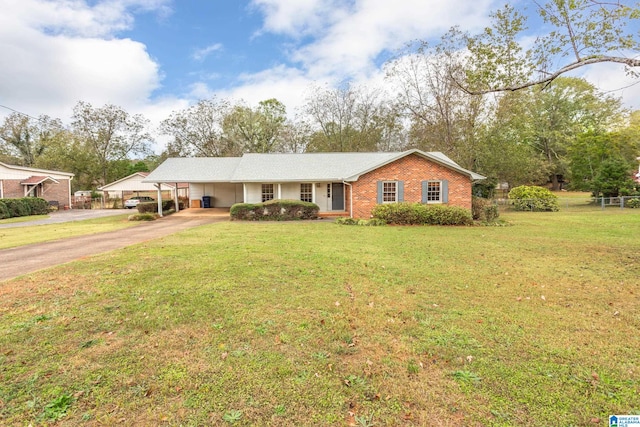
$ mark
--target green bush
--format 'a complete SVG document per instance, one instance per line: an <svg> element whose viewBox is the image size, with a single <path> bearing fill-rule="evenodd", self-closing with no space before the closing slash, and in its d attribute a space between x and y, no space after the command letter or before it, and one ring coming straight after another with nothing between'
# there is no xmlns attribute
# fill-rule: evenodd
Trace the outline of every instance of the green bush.
<svg viewBox="0 0 640 427"><path fill-rule="evenodd" d="M158 213L158 204L155 200L154 202L143 202L139 203L136 207L139 213L143 214L150 213ZM163 200L162 203L163 214L170 212L175 212L175 204L174 200L170 199L171 200ZM181 203L181 209L184 209L184 207Z"/></svg>
<svg viewBox="0 0 640 427"><path fill-rule="evenodd" d="M27 205L31 215L45 215L49 213L49 203L45 200L41 198L31 197L20 199Z"/></svg>
<svg viewBox="0 0 640 427"><path fill-rule="evenodd" d="M520 186L512 189L508 194L508 198L513 201L513 206L515 210L522 211L552 211L554 212L559 210L559 205L558 198L549 190L543 187L531 186Z"/></svg>
<svg viewBox="0 0 640 427"><path fill-rule="evenodd" d="M444 205L432 205L417 203L404 203L396 203L377 205L373 210L373 218L385 221L387 224L406 225L469 225L473 223L472 215L470 211L461 207Z"/></svg>
<svg viewBox="0 0 640 427"><path fill-rule="evenodd" d="M485 198L477 197L473 197L472 202L472 216L474 220L481 221L485 223L491 223L496 221L499 217L499 213L498 206L491 200Z"/></svg>
<svg viewBox="0 0 640 427"><path fill-rule="evenodd" d="M158 215L155 213L141 213L137 214L131 215L128 218L129 221L152 221L158 218Z"/></svg>
<svg viewBox="0 0 640 427"><path fill-rule="evenodd" d="M7 207L9 214L9 218L21 217L30 215L30 210L29 205L24 202L23 199L4 199L5 206Z"/></svg>
<svg viewBox="0 0 640 427"><path fill-rule="evenodd" d="M626 200L625 207L630 208L640 208L640 199L636 198L634 198L627 201Z"/></svg>
<svg viewBox="0 0 640 427"><path fill-rule="evenodd" d="M368 220L364 219L357 219L346 217L340 217L335 219L335 223L341 225L347 225L370 226L384 226L387 224L385 220L373 218Z"/></svg>
<svg viewBox="0 0 640 427"><path fill-rule="evenodd" d="M0 220L10 218L10 214L9 210L4 202L4 200L0 200Z"/></svg>
<svg viewBox="0 0 640 427"><path fill-rule="evenodd" d="M271 200L264 203L250 204L244 203L234 204L231 208L230 213L231 219L238 220L273 220L277 221L284 220L309 219L314 219L318 218L319 206L313 203L296 200Z"/></svg>

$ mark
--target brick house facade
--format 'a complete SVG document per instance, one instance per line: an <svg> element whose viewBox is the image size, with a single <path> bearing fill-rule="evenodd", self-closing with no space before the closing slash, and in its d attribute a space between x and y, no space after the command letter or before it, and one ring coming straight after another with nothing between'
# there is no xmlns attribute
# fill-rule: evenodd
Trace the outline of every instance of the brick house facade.
<svg viewBox="0 0 640 427"><path fill-rule="evenodd" d="M50 202L54 201L58 202L60 206L71 206L71 188L70 183L74 175L71 173L24 167L0 163L0 198L20 198L33 196L42 198Z"/></svg>
<svg viewBox="0 0 640 427"><path fill-rule="evenodd" d="M202 197L214 202L208 207L229 207L236 203L258 203L273 199L292 199L310 201L320 206L320 216L351 216L355 218L369 218L374 207L380 203L413 202L446 204L471 209L473 182L486 178L463 168L441 152L425 152L415 149L402 152L348 153L282 153L264 154L250 153L234 158L169 158L142 181L157 184L183 182L189 184L189 194L197 200Z"/></svg>
<svg viewBox="0 0 640 427"><path fill-rule="evenodd" d="M369 218L373 208L379 203L378 188L380 182L397 182L403 184L403 196L401 201L410 202L424 202L423 198L424 182L446 182L447 191L446 202L440 201L449 205L471 209L472 191L472 183L469 177L459 172L436 163L416 154L411 154L360 176L358 180L351 183L353 194L353 218Z"/></svg>

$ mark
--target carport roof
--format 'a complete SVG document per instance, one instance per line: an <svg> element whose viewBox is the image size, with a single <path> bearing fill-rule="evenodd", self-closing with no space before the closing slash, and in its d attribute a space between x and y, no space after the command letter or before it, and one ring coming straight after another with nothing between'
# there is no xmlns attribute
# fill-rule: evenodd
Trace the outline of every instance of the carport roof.
<svg viewBox="0 0 640 427"><path fill-rule="evenodd" d="M201 157L194 158L170 158L166 160L157 168L148 175L142 182L163 183L173 183L177 182L186 183L211 182L230 182L234 172L242 158L238 157L221 157L217 158Z"/></svg>

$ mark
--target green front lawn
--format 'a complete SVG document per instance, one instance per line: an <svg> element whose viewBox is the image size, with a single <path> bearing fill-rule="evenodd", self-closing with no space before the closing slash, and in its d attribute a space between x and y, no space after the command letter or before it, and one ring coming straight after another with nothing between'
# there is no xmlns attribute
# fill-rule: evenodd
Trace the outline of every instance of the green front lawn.
<svg viewBox="0 0 640 427"><path fill-rule="evenodd" d="M640 282L640 216L634 210L580 213L511 213L502 215L512 227L343 227L325 221L284 223L217 223L78 262L63 268L0 284L0 424L69 425L322 425L567 426L605 425L609 415L640 412Z"/></svg>
<svg viewBox="0 0 640 427"><path fill-rule="evenodd" d="M20 246L29 244L38 243L83 235L94 234L110 231L118 230L140 224L137 222L131 222L127 220L128 216L127 214L72 222L25 227L7 228L0 228L0 249ZM47 217L41 216L35 217L31 217L24 217L2 220L2 223L9 222L22 222L26 220L33 220Z"/></svg>

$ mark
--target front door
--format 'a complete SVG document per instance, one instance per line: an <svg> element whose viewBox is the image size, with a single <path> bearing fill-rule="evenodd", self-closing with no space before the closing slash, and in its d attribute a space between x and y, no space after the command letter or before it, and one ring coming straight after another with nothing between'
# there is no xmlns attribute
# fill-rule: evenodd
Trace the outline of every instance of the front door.
<svg viewBox="0 0 640 427"><path fill-rule="evenodd" d="M344 185L341 183L331 183L332 203L332 211L340 211L344 210Z"/></svg>

